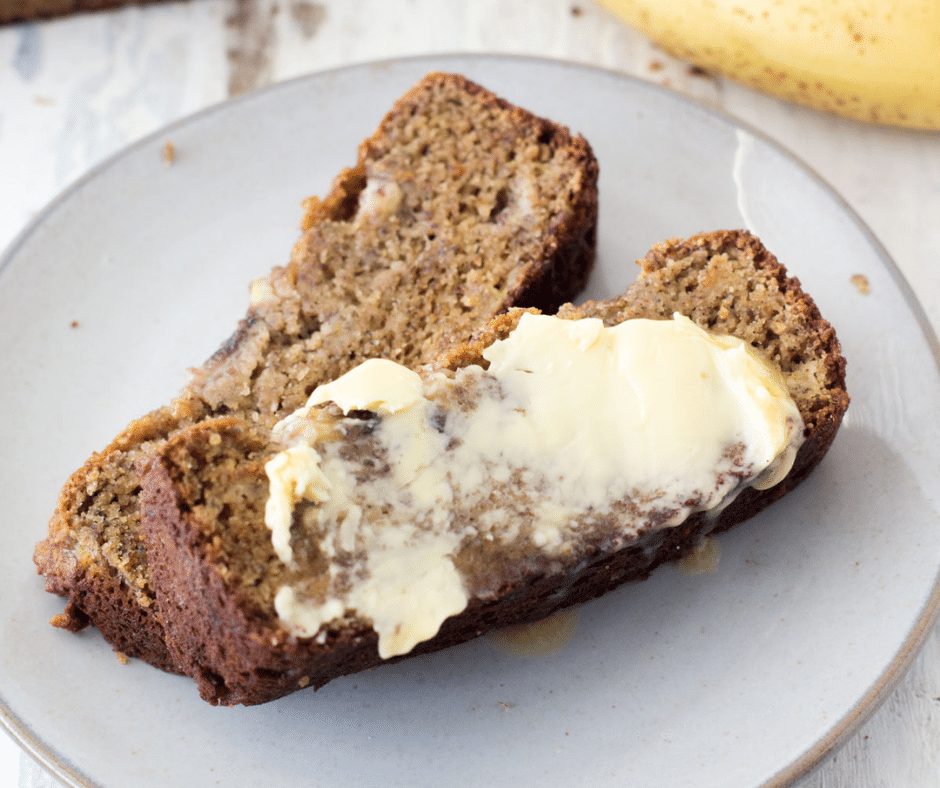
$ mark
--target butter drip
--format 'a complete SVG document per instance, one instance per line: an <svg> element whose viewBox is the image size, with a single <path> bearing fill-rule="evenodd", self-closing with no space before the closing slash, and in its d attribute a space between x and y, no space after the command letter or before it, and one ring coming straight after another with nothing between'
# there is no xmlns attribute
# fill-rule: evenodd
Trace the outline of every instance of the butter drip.
<svg viewBox="0 0 940 788"><path fill-rule="evenodd" d="M382 658L403 654L436 634L444 620L466 608L471 592L487 594L461 557L470 544L524 551L547 563L577 553L579 541L590 537L616 549L646 530L678 524L695 511L721 510L746 485L773 486L788 473L802 437L802 421L778 370L737 338L709 334L681 315L669 321L632 320L608 329L597 318L575 321L525 314L512 334L483 351L490 368L472 366L453 372L412 372L388 361L370 361L313 393L306 407L279 423L274 434L288 447L266 465L271 490L265 517L279 559L294 567L294 539L310 540L328 569L318 581L283 586L274 602L280 621L296 635L315 637L326 623L354 614L373 623ZM353 417L339 417L329 402Z"/></svg>

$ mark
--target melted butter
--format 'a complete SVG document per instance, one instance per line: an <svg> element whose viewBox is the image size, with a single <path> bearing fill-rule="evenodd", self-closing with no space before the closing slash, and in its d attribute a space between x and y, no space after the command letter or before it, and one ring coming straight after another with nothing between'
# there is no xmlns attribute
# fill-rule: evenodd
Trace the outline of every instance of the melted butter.
<svg viewBox="0 0 940 788"><path fill-rule="evenodd" d="M289 564L293 506L301 499L316 503L316 546L329 563L327 592L316 596L299 586L282 588L275 605L282 622L297 635L313 637L330 621L352 615L372 621L382 658L403 654L436 634L444 620L466 608L474 578L461 576L454 559L468 539L518 547L549 557L566 555L592 530L616 521L621 545L644 529L679 524L695 511L720 509L746 484L770 485L787 475L802 434L802 422L778 372L739 339L711 335L680 315L669 321L631 320L609 329L596 319L572 321L526 314L511 335L487 348L488 371L474 365L451 374L425 372L423 377L387 361L370 361L313 393L306 407L284 420L274 431L290 448L267 463L272 492L265 518L280 559ZM366 431L370 457L352 456L318 406L334 401L345 412L368 410L377 414Z"/></svg>
<svg viewBox="0 0 940 788"><path fill-rule="evenodd" d="M330 499L331 484L319 468L319 455L311 446L302 445L291 447L272 458L265 467L269 480L270 489L265 512L265 521L272 532L272 543L279 558L286 564L292 564L293 554L290 544L290 531L294 502L304 499L323 502Z"/></svg>
<svg viewBox="0 0 940 788"><path fill-rule="evenodd" d="M462 611L467 603L462 581L452 563L440 558L456 548L456 541L443 535L411 545L407 543L373 545L375 554L368 564L369 574L352 588L343 601L333 598L320 605L302 601L290 586L281 587L275 598L275 609L282 621L290 622L296 632L309 636L315 635L324 623L343 616L347 608L367 612L380 636L379 653L382 658L408 653L418 644L435 636L443 620Z"/></svg>
<svg viewBox="0 0 940 788"><path fill-rule="evenodd" d="M500 649L515 656L540 656L557 652L570 642L576 632L581 612L577 609L569 609L558 612L540 621L528 624L504 628L491 633L489 638Z"/></svg>
<svg viewBox="0 0 940 788"><path fill-rule="evenodd" d="M714 538L706 537L691 553L676 562L675 567L680 573L689 575L714 574L718 569L720 558L720 544Z"/></svg>
<svg viewBox="0 0 940 788"><path fill-rule="evenodd" d="M670 321L631 320L606 330L600 320L564 321L545 316L526 315L509 340L493 344L483 355L491 362L490 373L500 379L510 398L526 404L526 418L512 420L508 442L518 462L534 467L554 462L565 500L586 500L597 505L606 499L616 476L648 481L649 488L675 487L679 483L693 489L706 488L728 442L737 439L745 442L753 461L766 469L789 443L788 417L799 423L799 415L775 369L766 364L746 343L734 338L711 335L683 316ZM480 418L471 437L480 446L492 440L491 419Z"/></svg>

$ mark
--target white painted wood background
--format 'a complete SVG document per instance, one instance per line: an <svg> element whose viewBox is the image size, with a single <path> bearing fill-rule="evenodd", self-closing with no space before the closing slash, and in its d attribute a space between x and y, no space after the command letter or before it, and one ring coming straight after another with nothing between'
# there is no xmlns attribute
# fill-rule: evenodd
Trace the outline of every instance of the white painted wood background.
<svg viewBox="0 0 940 788"><path fill-rule="evenodd" d="M157 5L0 28L0 248L4 247L50 199L106 156L167 123L232 96L298 75L337 66L403 55L457 52L516 53L560 58L608 67L660 83L757 126L795 153L832 184L869 225L902 270L924 306L936 331L940 325L940 135L871 127L795 107L716 78L694 74L588 0L186 0ZM934 788L940 785L940 629L934 629L906 677L872 718L818 769L798 783L799 788ZM0 734L0 786L53 786L57 783L25 759L6 734Z"/></svg>

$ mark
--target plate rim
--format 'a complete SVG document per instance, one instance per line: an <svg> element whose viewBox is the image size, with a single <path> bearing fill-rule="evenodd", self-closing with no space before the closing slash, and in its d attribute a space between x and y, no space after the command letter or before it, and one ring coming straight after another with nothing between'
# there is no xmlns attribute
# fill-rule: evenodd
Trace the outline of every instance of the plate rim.
<svg viewBox="0 0 940 788"><path fill-rule="evenodd" d="M331 75L422 63L428 64L428 71L445 70L448 63L460 61L514 62L602 74L611 79L627 82L720 122L727 127L750 134L812 179L828 195L863 236L887 270L928 345L936 367L940 372L940 341L911 285L877 236L845 198L819 172L776 139L750 123L668 87L617 69L569 59L506 53L451 52L390 57L341 65L288 78L248 93L218 101L163 125L105 157L69 184L32 217L0 253L0 279L30 239L55 212L106 171L143 148L149 147L173 130L208 120L211 116L301 83L328 79ZM829 755L840 748L877 711L903 679L940 617L940 568L938 564L930 591L893 659L864 694L808 750L761 783L760 788L785 788L817 769ZM0 690L0 724L28 756L72 788L103 788L57 753L53 745L42 740L10 707Z"/></svg>

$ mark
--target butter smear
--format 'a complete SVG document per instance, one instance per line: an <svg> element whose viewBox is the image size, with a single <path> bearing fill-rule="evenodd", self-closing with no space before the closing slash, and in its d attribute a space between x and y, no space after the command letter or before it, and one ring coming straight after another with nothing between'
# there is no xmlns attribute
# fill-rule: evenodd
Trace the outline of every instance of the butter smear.
<svg viewBox="0 0 940 788"><path fill-rule="evenodd" d="M285 628L301 637L323 636L325 624L353 616L373 622L382 658L403 654L436 635L445 620L465 609L471 594L487 596L486 574L467 557L482 549L523 551L529 561L550 563L574 554L586 538L616 550L646 531L680 524L695 511L720 511L747 484L762 489L777 483L788 473L802 438L803 423L778 371L742 340L708 333L681 315L665 321L630 320L608 329L598 318L573 321L526 313L508 338L495 342L482 353L490 367L469 366L454 372L413 372L389 361L371 360L313 392L306 406L275 427L275 435L287 448L266 464L271 489L265 517L277 555L287 566L296 566L292 540L310 540L327 571L313 584L284 585L276 595L275 608Z"/></svg>

